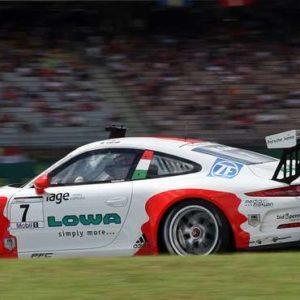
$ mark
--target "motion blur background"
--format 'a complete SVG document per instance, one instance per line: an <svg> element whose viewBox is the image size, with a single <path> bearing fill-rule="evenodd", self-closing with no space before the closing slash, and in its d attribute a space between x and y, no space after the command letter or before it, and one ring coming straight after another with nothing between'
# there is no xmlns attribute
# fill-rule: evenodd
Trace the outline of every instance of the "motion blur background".
<svg viewBox="0 0 300 300"><path fill-rule="evenodd" d="M104 127L111 124L124 124L129 128L128 135L136 136L155 135L198 137L203 139L256 150L263 149L265 135L300 127L300 72L300 0L177 0L123 1L63 2L0 2L0 184L24 181L77 146L107 137Z"/></svg>

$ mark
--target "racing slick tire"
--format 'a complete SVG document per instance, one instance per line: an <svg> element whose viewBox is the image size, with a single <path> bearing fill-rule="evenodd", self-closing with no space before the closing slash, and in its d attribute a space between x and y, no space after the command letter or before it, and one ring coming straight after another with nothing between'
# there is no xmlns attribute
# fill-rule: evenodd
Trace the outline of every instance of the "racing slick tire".
<svg viewBox="0 0 300 300"><path fill-rule="evenodd" d="M163 246L170 254L185 255L207 255L212 253L223 252L227 250L231 242L231 233L228 222L222 212L214 206L204 201L198 200L189 200L181 203L173 208L169 213L166 218L162 228Z"/></svg>

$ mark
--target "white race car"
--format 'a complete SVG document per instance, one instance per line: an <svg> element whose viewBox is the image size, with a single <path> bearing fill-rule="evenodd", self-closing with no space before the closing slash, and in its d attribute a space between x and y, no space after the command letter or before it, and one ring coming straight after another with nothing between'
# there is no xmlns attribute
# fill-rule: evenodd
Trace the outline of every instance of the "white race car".
<svg viewBox="0 0 300 300"><path fill-rule="evenodd" d="M228 249L244 249L283 246L300 243L300 146L297 142L299 131L293 130L267 137L268 148L284 148L281 160L249 151L204 141L181 138L135 137L123 137L124 128L113 127L111 133L116 137L86 145L77 149L56 163L30 182L20 187L8 186L0 188L0 257L33 257L120 255L139 255L156 254L164 252L181 255L193 254L202 255L224 251Z"/></svg>

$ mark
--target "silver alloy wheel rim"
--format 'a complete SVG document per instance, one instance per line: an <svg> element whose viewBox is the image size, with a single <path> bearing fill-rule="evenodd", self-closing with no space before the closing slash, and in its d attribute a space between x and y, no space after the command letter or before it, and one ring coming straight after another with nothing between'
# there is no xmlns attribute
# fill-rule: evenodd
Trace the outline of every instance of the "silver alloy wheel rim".
<svg viewBox="0 0 300 300"><path fill-rule="evenodd" d="M217 221L214 215L209 210L202 206L195 205L184 207L176 213L172 219L168 230L169 240L173 250L180 255L187 255L191 254L196 255L207 255L213 251L219 239L219 229Z"/></svg>

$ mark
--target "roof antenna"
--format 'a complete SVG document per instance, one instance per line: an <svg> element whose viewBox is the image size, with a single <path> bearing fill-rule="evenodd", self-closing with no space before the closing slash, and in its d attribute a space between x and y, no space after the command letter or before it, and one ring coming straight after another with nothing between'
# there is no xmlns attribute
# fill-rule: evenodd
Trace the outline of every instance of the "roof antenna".
<svg viewBox="0 0 300 300"><path fill-rule="evenodd" d="M188 124L189 123L185 122L185 131L184 135L185 143L187 140L187 128Z"/></svg>
<svg viewBox="0 0 300 300"><path fill-rule="evenodd" d="M118 125L115 124L105 127L105 130L109 132L110 132L109 139L116 138L120 138L125 137L127 128L123 125Z"/></svg>

